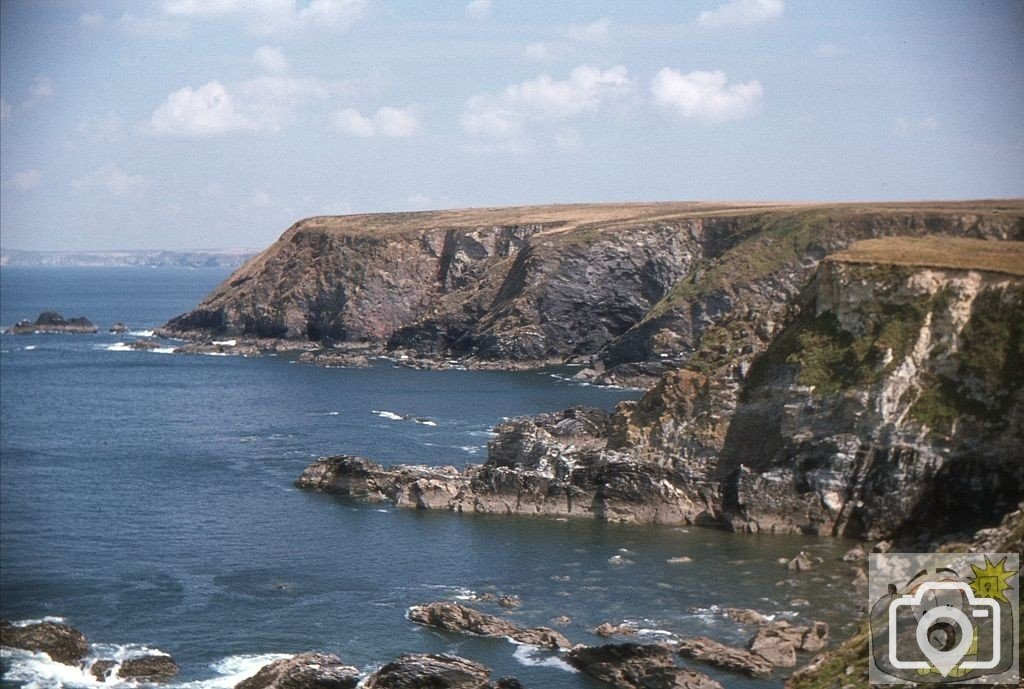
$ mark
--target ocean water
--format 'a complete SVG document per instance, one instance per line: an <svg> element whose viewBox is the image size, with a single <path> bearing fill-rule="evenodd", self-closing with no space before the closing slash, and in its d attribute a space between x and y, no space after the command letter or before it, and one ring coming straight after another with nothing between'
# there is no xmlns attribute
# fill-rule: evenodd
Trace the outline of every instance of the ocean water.
<svg viewBox="0 0 1024 689"><path fill-rule="evenodd" d="M529 627L566 614L573 622L561 630L576 643L600 643L589 631L603 621L636 623L644 640L700 634L741 645L751 633L720 614L721 607L749 607L786 618L827 620L838 637L859 603L840 555L849 544L801 536L752 537L696 528L615 526L594 521L463 515L397 509L295 490L291 482L315 457L344 452L362 454L379 461L461 465L484 460L491 428L505 417L551 411L579 403L608 407L639 392L576 384L557 371L523 372L412 371L381 361L371 369L325 369L296 363L289 357L239 358L128 351L123 345L194 305L228 273L217 269L4 268L0 273L0 326L53 308L67 317L85 315L101 327L101 334L0 336L0 616L15 621L59 616L88 635L98 657L124 656L144 647L170 653L183 669L170 686L229 687L280 654L326 650L367 671L405 652L450 652L476 660L535 689L577 689L599 685L571 671L557 655L504 641L449 634L414 626L404 618L409 605L488 592L520 596L522 607L507 611L491 603L469 603ZM84 673L23 652L3 651L4 685L101 687ZM776 561L804 550L823 561L812 573L792 575ZM729 687L781 687L781 679L749 680L703 668ZM138 335L110 335L105 328L122 320ZM685 555L691 563L666 562Z"/></svg>

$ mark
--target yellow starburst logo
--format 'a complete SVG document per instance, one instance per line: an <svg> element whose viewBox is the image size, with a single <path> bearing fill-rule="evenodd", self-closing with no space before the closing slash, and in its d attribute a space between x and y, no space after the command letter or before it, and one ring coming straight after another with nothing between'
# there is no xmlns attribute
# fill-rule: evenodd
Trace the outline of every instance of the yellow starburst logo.
<svg viewBox="0 0 1024 689"><path fill-rule="evenodd" d="M1005 569L1006 558L1005 557L997 563L992 563L986 555L984 567L980 567L972 563L973 578L969 580L969 584L976 595L991 598L1003 602L1009 602L1005 594L1014 588L1008 581L1018 572Z"/></svg>

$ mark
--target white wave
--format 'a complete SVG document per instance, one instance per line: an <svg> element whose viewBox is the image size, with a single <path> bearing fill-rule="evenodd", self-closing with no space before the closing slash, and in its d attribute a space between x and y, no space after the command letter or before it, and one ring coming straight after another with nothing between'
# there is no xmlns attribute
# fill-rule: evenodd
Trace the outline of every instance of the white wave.
<svg viewBox="0 0 1024 689"><path fill-rule="evenodd" d="M212 345L223 346L227 346L232 347L236 346L237 342L235 339L228 339L230 340L213 341Z"/></svg>
<svg viewBox="0 0 1024 689"><path fill-rule="evenodd" d="M184 689L231 689L240 682L253 676L264 666L274 661L293 657L292 654L253 654L229 656L209 666L218 675L213 678L186 683L178 685Z"/></svg>
<svg viewBox="0 0 1024 689"><path fill-rule="evenodd" d="M175 353L175 347L159 347L149 350L153 353L160 354L171 354Z"/></svg>
<svg viewBox="0 0 1024 689"><path fill-rule="evenodd" d="M437 426L436 422L432 420L423 418L417 418L413 419L415 423L428 426Z"/></svg>
<svg viewBox="0 0 1024 689"><path fill-rule="evenodd" d="M384 410L371 410L373 414L374 414L380 417L392 420L404 420L405 417L396 413Z"/></svg>
<svg viewBox="0 0 1024 689"><path fill-rule="evenodd" d="M133 336L140 337L153 337L155 333L153 330L135 330L131 331L128 331L128 334Z"/></svg>
<svg viewBox="0 0 1024 689"><path fill-rule="evenodd" d="M126 343L122 342L118 342L113 344L104 346L105 345L98 345L96 346L105 349L105 351L118 352L122 352L135 351Z"/></svg>
<svg viewBox="0 0 1024 689"><path fill-rule="evenodd" d="M336 411L328 411L326 412L312 412L308 414L311 416L338 416L342 412Z"/></svg>
<svg viewBox="0 0 1024 689"><path fill-rule="evenodd" d="M459 449L469 454L473 455L478 454L482 449L478 446L466 446L459 446L458 450Z"/></svg>
<svg viewBox="0 0 1024 689"><path fill-rule="evenodd" d="M669 637L673 636L673 632L666 630L645 628L637 629L637 636L648 636Z"/></svg>
<svg viewBox="0 0 1024 689"><path fill-rule="evenodd" d="M231 354L226 352L203 352L202 354L209 356L220 356L222 357L227 356L231 356Z"/></svg>
<svg viewBox="0 0 1024 689"><path fill-rule="evenodd" d="M60 624L65 622L65 618L56 616L47 616L40 619L28 619L10 622L14 627L24 627L47 622L56 623Z"/></svg>
<svg viewBox="0 0 1024 689"><path fill-rule="evenodd" d="M23 348L24 351L32 351L34 350L38 347L34 345L29 345L24 347Z"/></svg>
<svg viewBox="0 0 1024 689"><path fill-rule="evenodd" d="M577 670L557 656L551 655L534 646L526 645L518 645L513 654L513 658L522 665L530 667L550 667L555 668L575 674Z"/></svg>

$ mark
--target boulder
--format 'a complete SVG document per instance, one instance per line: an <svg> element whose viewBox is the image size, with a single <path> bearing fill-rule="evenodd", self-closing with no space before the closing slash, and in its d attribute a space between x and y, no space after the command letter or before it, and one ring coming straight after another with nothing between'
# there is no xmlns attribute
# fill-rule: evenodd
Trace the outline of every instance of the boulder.
<svg viewBox="0 0 1024 689"><path fill-rule="evenodd" d="M808 571L813 569L813 562L807 554L801 551L798 555L787 562L786 566L789 571L800 572Z"/></svg>
<svg viewBox="0 0 1024 689"><path fill-rule="evenodd" d="M740 624L753 625L759 625L768 623L772 619L763 614L751 609L725 608L723 612L727 616Z"/></svg>
<svg viewBox="0 0 1024 689"><path fill-rule="evenodd" d="M128 332L129 328L122 322L117 322L109 328L109 332L115 334L122 334Z"/></svg>
<svg viewBox="0 0 1024 689"><path fill-rule="evenodd" d="M755 677L767 677L773 672L773 666L764 657L742 649L734 648L705 637L695 637L679 641L676 646L677 653L684 657L703 662L727 670Z"/></svg>
<svg viewBox="0 0 1024 689"><path fill-rule="evenodd" d="M632 636L636 635L636 629L627 625L614 625L609 622L604 622L594 629L593 633L598 636L609 637L614 635L627 636Z"/></svg>
<svg viewBox="0 0 1024 689"><path fill-rule="evenodd" d="M694 670L680 668L674 664L672 650L665 646L626 643L597 646L577 646L564 656L568 663L590 677L603 681L619 689L722 689L722 684Z"/></svg>
<svg viewBox="0 0 1024 689"><path fill-rule="evenodd" d="M362 689L487 689L490 671L486 666L457 656L444 654L406 654L385 665L368 677Z"/></svg>
<svg viewBox="0 0 1024 689"><path fill-rule="evenodd" d="M359 672L357 668L345 664L336 655L320 653L303 653L290 658L278 660L264 666L253 676L236 685L234 689L354 689L359 681Z"/></svg>
<svg viewBox="0 0 1024 689"><path fill-rule="evenodd" d="M118 665L117 661L106 659L102 659L95 661L89 669L91 674L99 681L104 682L112 670Z"/></svg>
<svg viewBox="0 0 1024 689"><path fill-rule="evenodd" d="M777 667L792 667L796 665L796 651L818 652L825 647L828 637L828 626L822 622L814 622L809 626L797 626L785 621L779 621L762 625L751 642L750 650Z"/></svg>
<svg viewBox="0 0 1024 689"><path fill-rule="evenodd" d="M47 621L19 626L6 621L0 621L0 646L3 646L48 654L53 661L69 665L78 665L89 652L89 645L84 634L68 625Z"/></svg>
<svg viewBox="0 0 1024 689"><path fill-rule="evenodd" d="M408 616L411 621L428 626L455 632L470 633L490 637L506 637L520 643L553 649L567 649L572 645L565 636L555 630L545 627L527 629L492 615L486 614L456 603L441 601L422 606L414 606L409 609Z"/></svg>
<svg viewBox="0 0 1024 689"><path fill-rule="evenodd" d="M179 669L174 660L169 655L153 653L147 655L130 658L122 662L117 675L123 679L158 679L171 677L177 674Z"/></svg>

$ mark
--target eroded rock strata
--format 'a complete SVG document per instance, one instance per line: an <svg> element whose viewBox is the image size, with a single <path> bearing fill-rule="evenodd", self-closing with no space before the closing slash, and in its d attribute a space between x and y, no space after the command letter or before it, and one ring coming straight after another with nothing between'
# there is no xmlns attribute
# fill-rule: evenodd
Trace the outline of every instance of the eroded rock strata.
<svg viewBox="0 0 1024 689"><path fill-rule="evenodd" d="M904 238L857 244L824 260L790 306L791 313L757 355L731 357L732 348L705 340L691 360L718 363L668 372L637 402L622 402L613 414L578 408L499 424L485 464L466 467L384 467L360 458L338 457L321 460L305 471L297 485L410 506L458 511L594 517L615 521L708 524L752 532L799 532L873 538L947 533L993 524L1024 496L1024 366L1024 244L932 238L926 250ZM909 249L911 258L889 259ZM999 261L988 255L998 245Z"/></svg>

